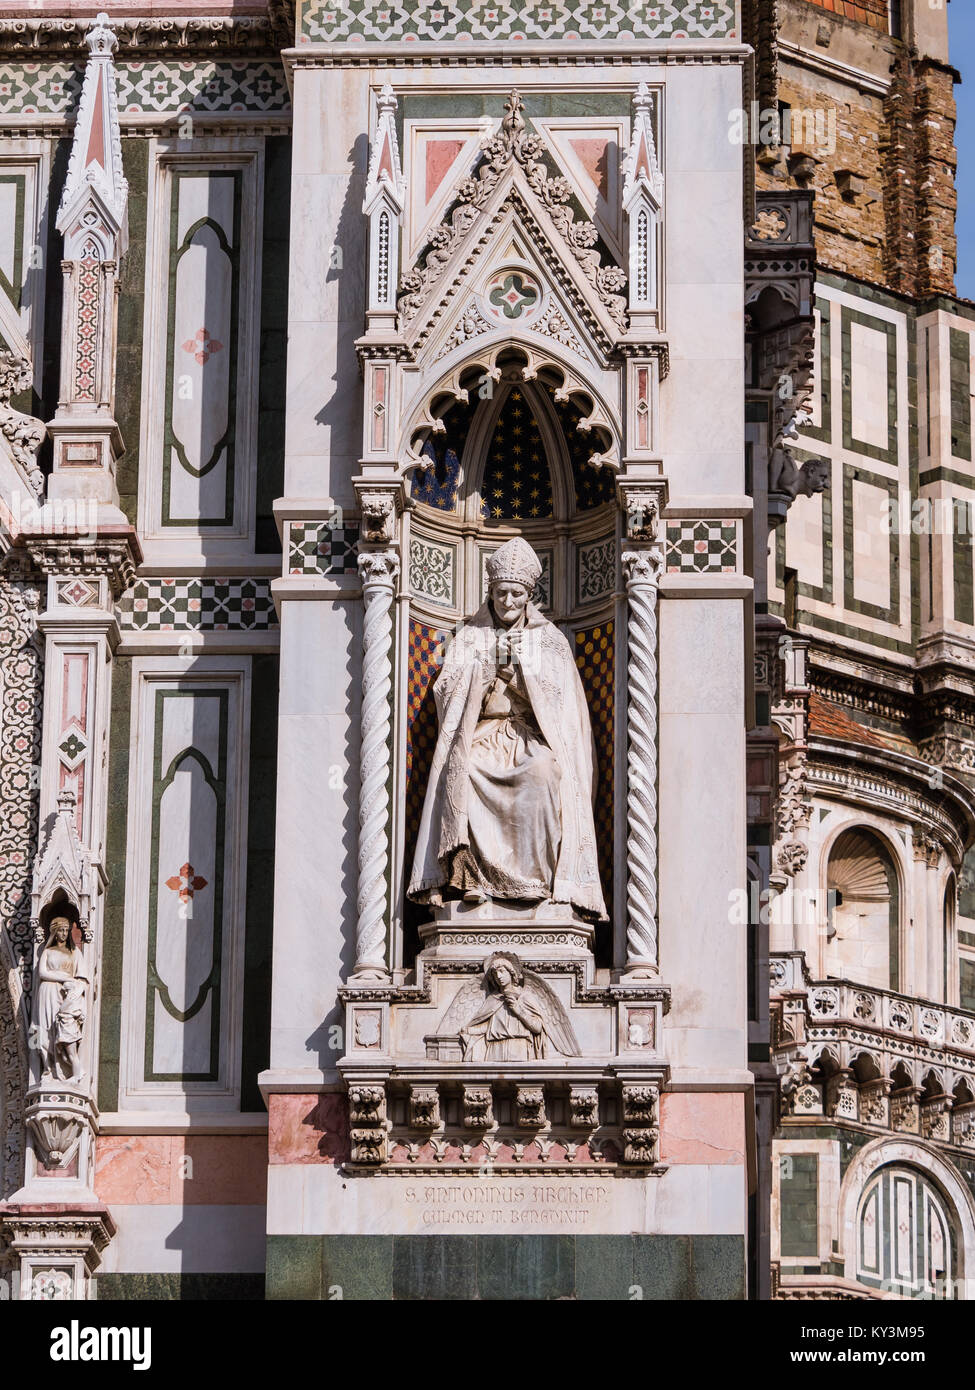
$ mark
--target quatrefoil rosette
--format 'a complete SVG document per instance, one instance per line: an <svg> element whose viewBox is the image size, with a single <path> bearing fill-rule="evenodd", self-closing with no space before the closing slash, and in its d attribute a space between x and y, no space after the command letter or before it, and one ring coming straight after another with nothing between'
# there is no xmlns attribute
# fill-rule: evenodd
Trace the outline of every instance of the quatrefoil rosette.
<svg viewBox="0 0 975 1390"><path fill-rule="evenodd" d="M481 298L483 311L488 318L504 326L523 326L539 317L543 307L544 295L542 287L534 276L523 267L509 266L494 272L486 282Z"/></svg>

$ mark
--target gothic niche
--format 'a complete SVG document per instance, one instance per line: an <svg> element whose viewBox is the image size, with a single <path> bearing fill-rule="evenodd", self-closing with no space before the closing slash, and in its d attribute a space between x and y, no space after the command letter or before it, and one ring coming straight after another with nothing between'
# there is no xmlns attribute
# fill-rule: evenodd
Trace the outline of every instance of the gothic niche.
<svg viewBox="0 0 975 1390"><path fill-rule="evenodd" d="M589 462L603 441L583 427L594 403L562 391L557 372L526 382L518 353L499 359L499 381L491 381L477 368L460 379L468 400L443 399L439 407L441 431L431 431L419 450L427 470L415 470L410 491L412 506L408 577L411 592L406 771L406 866L408 878L418 850L429 860L428 842L420 843L422 811L437 745L439 727L434 690L446 641L461 624L494 626L487 618L490 556L504 543L519 536L534 553L524 575L532 612L525 635L530 641L548 634L553 658L569 663L560 679L579 680L582 701L573 714L573 732L594 748L592 819L597 880L573 899L594 920L597 960L608 965L613 897L613 730L615 637L613 598L617 584L615 551L616 517L614 472ZM423 870L415 875L404 910L407 960L415 959L419 927L429 916L431 884ZM473 897L480 888L473 877L468 886Z"/></svg>
<svg viewBox="0 0 975 1390"><path fill-rule="evenodd" d="M92 869L76 833L74 792L66 789L61 792L33 873L32 916L35 950L29 1043L31 1072L26 1118L33 1139L36 1162L49 1169L65 1169L71 1163L92 1123L90 1095L90 1015L93 985L90 919L92 899Z"/></svg>
<svg viewBox="0 0 975 1390"><path fill-rule="evenodd" d="M347 1052L338 1065L349 1087L351 1174L408 1162L411 1172L469 1171L470 1162L490 1162L493 1171L596 1172L624 1166L659 1172L657 1098L668 1071L658 1049L668 992L654 972L625 977L613 948L615 651L620 513L615 472L600 459L615 444L593 398L514 346L493 357L492 376L475 364L452 377L451 391L433 399L424 435L413 439L405 564L411 602L405 655L406 747L399 802L405 819L398 902L405 931L384 977L372 918L367 916L369 948L345 989ZM652 536L657 515L649 492L640 516L628 520ZM393 564L379 552L360 556L361 574Z"/></svg>

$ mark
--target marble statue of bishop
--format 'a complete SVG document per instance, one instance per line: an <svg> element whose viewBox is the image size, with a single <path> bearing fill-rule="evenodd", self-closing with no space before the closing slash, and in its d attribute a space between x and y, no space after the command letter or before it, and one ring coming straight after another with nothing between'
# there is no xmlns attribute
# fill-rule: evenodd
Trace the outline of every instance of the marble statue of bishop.
<svg viewBox="0 0 975 1390"><path fill-rule="evenodd" d="M590 920L607 916L598 873L592 803L594 784L593 741L585 695L568 641L530 600L542 569L536 554L524 540L518 537L503 544L488 560L489 599L451 641L434 688L440 731L431 767L408 892L413 900L439 906L447 894L475 904L493 899L531 904L547 901L569 904Z"/></svg>

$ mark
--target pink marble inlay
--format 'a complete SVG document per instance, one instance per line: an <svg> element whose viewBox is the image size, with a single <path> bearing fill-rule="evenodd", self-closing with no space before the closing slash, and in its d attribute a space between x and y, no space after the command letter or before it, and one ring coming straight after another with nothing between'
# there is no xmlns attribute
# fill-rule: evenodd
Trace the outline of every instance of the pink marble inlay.
<svg viewBox="0 0 975 1390"><path fill-rule="evenodd" d="M266 1151L264 1135L151 1135L147 1136L100 1136L96 1142L95 1188L100 1199L110 1204L187 1205L262 1205L266 1199Z"/></svg>
<svg viewBox="0 0 975 1390"><path fill-rule="evenodd" d="M277 1094L269 1097L268 1163L272 1164L295 1163L334 1163L348 1161L349 1155L347 1102L343 1094L329 1093L321 1095L311 1094Z"/></svg>
<svg viewBox="0 0 975 1390"><path fill-rule="evenodd" d="M743 1165L745 1160L745 1128L743 1098L737 1093L668 1092L660 1100L661 1162L672 1164Z"/></svg>

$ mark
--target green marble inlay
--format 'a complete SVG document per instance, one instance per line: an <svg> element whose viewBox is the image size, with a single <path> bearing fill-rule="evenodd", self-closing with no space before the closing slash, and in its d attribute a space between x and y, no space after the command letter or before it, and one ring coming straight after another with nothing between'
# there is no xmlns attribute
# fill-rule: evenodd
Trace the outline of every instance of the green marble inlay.
<svg viewBox="0 0 975 1390"><path fill-rule="evenodd" d="M240 1274L231 1273L191 1274L174 1273L138 1273L100 1274L94 1280L96 1300L155 1301L263 1301L265 1278L262 1273Z"/></svg>
<svg viewBox="0 0 975 1390"><path fill-rule="evenodd" d="M818 1252L818 1155L787 1153L779 1158L780 1203L781 1219L781 1255L790 1257L815 1256Z"/></svg>
<svg viewBox="0 0 975 1390"><path fill-rule="evenodd" d="M953 589L953 616L955 621L972 626L975 622L975 599L973 595L973 544L972 540L973 508L971 502L955 498L952 502L952 514L953 520L952 539Z"/></svg>
<svg viewBox="0 0 975 1390"><path fill-rule="evenodd" d="M745 1254L743 1237L703 1235L617 1235L613 1236L529 1235L377 1236L269 1236L267 1244L267 1298L313 1301L585 1301L742 1300L745 1296Z"/></svg>
<svg viewBox="0 0 975 1390"><path fill-rule="evenodd" d="M815 304L820 316L817 343L817 356L820 400L821 426L804 425L802 430L803 434L824 443L830 443L832 435L831 423L832 419L831 312L832 306L829 300L818 295Z"/></svg>
<svg viewBox="0 0 975 1390"><path fill-rule="evenodd" d="M972 457L971 380L971 345L970 334L952 327L949 332L950 346L949 354L952 452L953 457L970 461Z"/></svg>
<svg viewBox="0 0 975 1390"><path fill-rule="evenodd" d="M103 913L98 1083L98 1106L102 1112L117 1111L119 1099L120 1022L123 969L126 863L128 848L128 788L132 663L130 658L116 656L112 667L110 742L107 776L106 886Z"/></svg>

